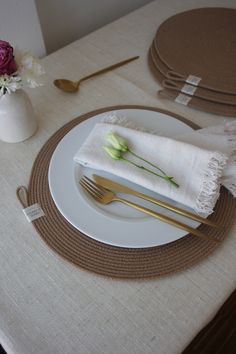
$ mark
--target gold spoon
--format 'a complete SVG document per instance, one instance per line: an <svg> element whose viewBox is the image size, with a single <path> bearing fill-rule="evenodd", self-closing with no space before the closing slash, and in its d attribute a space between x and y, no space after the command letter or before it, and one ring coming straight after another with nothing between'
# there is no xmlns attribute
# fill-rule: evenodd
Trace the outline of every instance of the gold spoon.
<svg viewBox="0 0 236 354"><path fill-rule="evenodd" d="M65 79L60 79L54 80L54 85L58 88L64 91L69 92L76 92L80 89L79 88L81 82L93 77L109 71L126 64L130 62L139 58L139 56L135 56L135 57L130 58L100 70L89 75L83 78L78 81L73 81Z"/></svg>

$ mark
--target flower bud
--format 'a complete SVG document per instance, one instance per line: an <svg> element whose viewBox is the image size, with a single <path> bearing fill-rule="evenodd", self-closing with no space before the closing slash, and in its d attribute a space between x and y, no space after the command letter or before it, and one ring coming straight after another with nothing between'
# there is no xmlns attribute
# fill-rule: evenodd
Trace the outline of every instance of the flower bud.
<svg viewBox="0 0 236 354"><path fill-rule="evenodd" d="M129 151L128 145L126 140L118 135L114 133L110 132L107 135L107 140L113 147L114 148L123 152L125 152Z"/></svg>
<svg viewBox="0 0 236 354"><path fill-rule="evenodd" d="M120 160L122 157L121 151L109 146L105 146L107 145L103 146L103 148L107 153L110 157L116 160Z"/></svg>
<svg viewBox="0 0 236 354"><path fill-rule="evenodd" d="M9 43L5 41L1 40L0 41L0 75L11 75L16 72L17 69L17 65L14 59L13 50L13 49Z"/></svg>

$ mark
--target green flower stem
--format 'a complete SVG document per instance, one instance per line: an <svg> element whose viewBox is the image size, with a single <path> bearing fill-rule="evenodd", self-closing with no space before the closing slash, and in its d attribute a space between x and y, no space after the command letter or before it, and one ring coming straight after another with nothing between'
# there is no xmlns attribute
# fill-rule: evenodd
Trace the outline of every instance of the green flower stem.
<svg viewBox="0 0 236 354"><path fill-rule="evenodd" d="M152 163L148 161L142 157L136 154L132 151L129 148L126 140L118 135L114 133L110 132L107 136L108 143L109 141L111 145L112 146L105 146L103 147L104 149L113 159L118 160L122 160L127 162L156 176L165 180L177 188L180 186L173 180L173 177L168 176L161 168ZM148 164L159 171L162 175L159 174L141 165L139 165L123 157L124 152L125 153L128 152L136 158L141 160Z"/></svg>
<svg viewBox="0 0 236 354"><path fill-rule="evenodd" d="M164 176L161 175L156 173L141 165L139 165L123 157L121 157L121 161L122 160L131 164L135 166L148 172L153 174L158 177L163 179L172 184L177 188L180 186L174 181L173 182L173 177L170 177L166 175Z"/></svg>
<svg viewBox="0 0 236 354"><path fill-rule="evenodd" d="M136 154L132 151L129 149L128 148L128 152L134 156L147 163L160 171L163 175L168 177L164 171L162 169L150 162L140 156Z"/></svg>
<svg viewBox="0 0 236 354"><path fill-rule="evenodd" d="M175 177L172 177L166 176L166 179L177 188L179 188L179 184L172 179Z"/></svg>

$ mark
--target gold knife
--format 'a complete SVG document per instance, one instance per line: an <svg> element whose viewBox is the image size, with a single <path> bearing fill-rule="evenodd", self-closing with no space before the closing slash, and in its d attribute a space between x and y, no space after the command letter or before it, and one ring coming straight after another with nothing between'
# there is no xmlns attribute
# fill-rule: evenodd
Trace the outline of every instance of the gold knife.
<svg viewBox="0 0 236 354"><path fill-rule="evenodd" d="M194 220L208 225L216 228L220 228L223 226L218 225L211 221L200 216L183 209L174 206L166 202L156 199L144 194L134 190L126 186L113 181L104 177L94 174L93 173L93 177L96 182L103 187L112 190L116 192L120 192L130 194L148 201L165 208L170 210L176 213Z"/></svg>

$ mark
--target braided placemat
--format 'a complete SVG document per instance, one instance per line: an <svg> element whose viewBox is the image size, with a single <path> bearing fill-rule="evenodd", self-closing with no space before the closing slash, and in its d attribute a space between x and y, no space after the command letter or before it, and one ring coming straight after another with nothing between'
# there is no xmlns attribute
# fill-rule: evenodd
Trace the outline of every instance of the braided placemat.
<svg viewBox="0 0 236 354"><path fill-rule="evenodd" d="M198 85L205 88L225 93L236 94L236 78L235 67L236 45L235 35L236 29L236 9L225 8L221 7L210 7L189 10L170 17L160 25L155 36L156 47L160 58L165 64L175 72L174 75L180 78L187 79L189 75L194 75L201 79Z"/></svg>
<svg viewBox="0 0 236 354"><path fill-rule="evenodd" d="M55 205L50 193L48 181L48 170L51 157L60 140L74 127L83 121L93 116L107 111L123 109L144 109L167 114L186 123L193 128L197 128L196 125L173 113L155 108L139 106L114 106L93 111L76 118L63 126L47 141L40 151L33 165L28 190L28 196L25 205L30 205L37 203L41 206L46 216L41 217L33 222L35 228L44 241L56 252L62 257L76 265L93 272L112 277L123 278L142 278L162 276L183 270L195 264L207 256L218 247L220 243L203 240L195 236L188 235L174 242L160 246L148 248L124 248L111 246L97 241L85 235L71 225L60 213ZM228 226L221 230L214 229L202 224L199 228L204 232L221 241L225 238L231 225L235 215L235 207L236 203L230 194L223 188L214 212L211 218L214 221Z"/></svg>
<svg viewBox="0 0 236 354"><path fill-rule="evenodd" d="M160 60L158 62L158 57L155 51L155 47L153 42L150 48L148 54L148 62L149 68L152 74L162 86L164 88L158 91L158 97L165 99L172 99L174 102L179 95L181 93L181 95L189 98L189 101L185 104L189 107L206 112L212 113L225 116L236 117L236 105L226 104L221 103L216 101L215 102L206 98L204 99L195 95L182 94L180 90L169 87L169 88L165 87L164 83L166 82L166 70Z"/></svg>
<svg viewBox="0 0 236 354"><path fill-rule="evenodd" d="M229 105L236 105L236 95L233 95L204 88L200 86L194 86L195 91L192 91L194 96L201 98L205 100L209 100L211 102L219 103ZM174 80L169 79L169 71L172 69L168 67L166 63L161 61L161 59L158 54L157 44L154 39L150 48L152 52L152 58L153 62L156 67L162 74L164 78L165 82L171 82L176 91L180 91L184 88L186 83L184 79L179 78L178 80ZM191 84L187 84L191 88L193 88ZM163 87L167 87L164 84Z"/></svg>

